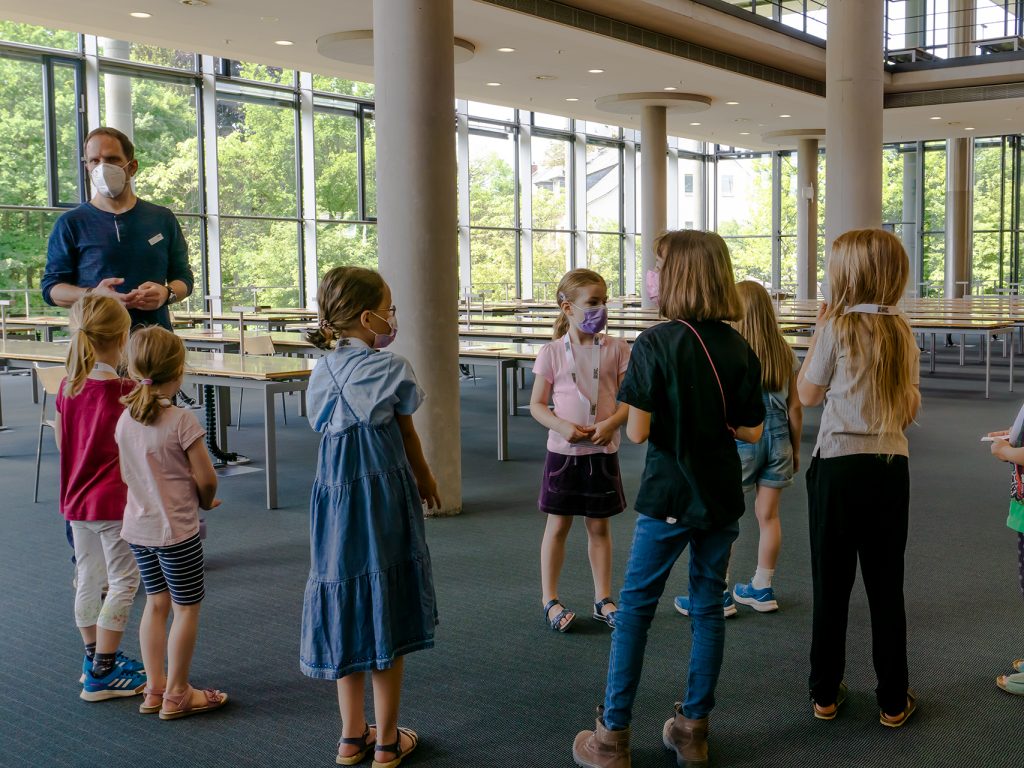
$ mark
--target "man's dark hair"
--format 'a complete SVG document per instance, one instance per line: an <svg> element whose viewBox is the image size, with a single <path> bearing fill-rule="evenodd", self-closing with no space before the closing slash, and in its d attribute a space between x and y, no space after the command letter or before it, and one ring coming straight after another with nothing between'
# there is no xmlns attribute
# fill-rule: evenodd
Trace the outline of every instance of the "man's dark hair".
<svg viewBox="0 0 1024 768"><path fill-rule="evenodd" d="M94 137L99 136L108 136L117 140L120 144L126 158L130 163L134 158L134 145L130 138L125 134L116 128L101 126L90 131L85 140L85 146L87 146L89 141Z"/></svg>

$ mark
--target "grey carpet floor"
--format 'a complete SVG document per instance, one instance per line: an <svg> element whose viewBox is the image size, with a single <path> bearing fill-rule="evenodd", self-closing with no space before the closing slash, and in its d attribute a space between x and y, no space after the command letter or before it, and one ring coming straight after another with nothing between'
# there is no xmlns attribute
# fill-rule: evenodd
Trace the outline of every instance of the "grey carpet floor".
<svg viewBox="0 0 1024 768"><path fill-rule="evenodd" d="M979 365L958 369L949 355L936 376L923 376L924 407L911 434L912 518L906 585L912 682L921 707L906 729L886 730L877 723L866 599L858 583L852 599L847 674L851 696L839 719L827 724L810 717L806 683L811 607L804 478L783 495L784 546L775 581L782 610L768 616L744 610L727 624L726 656L711 726L713 766L1019 766L1024 764L1024 701L997 690L993 682L1024 649L1024 604L1017 584L1015 536L1005 527L1007 468L991 459L978 435L1009 424L1020 402L1007 392L1005 365L999 361L991 400L984 399ZM192 676L195 683L227 689L233 701L223 712L171 723L136 714L137 698L90 704L78 700L79 637L73 625L70 553L56 508L56 454L47 435L40 504L30 503L37 413L24 378L2 378L4 420L12 429L0 437L0 766L332 766L338 719L333 683L305 679L297 669L298 626L308 558L306 498L315 466L316 436L297 416L279 429L282 509L264 510L262 473L222 480L223 507L208 514L208 592ZM534 506L544 453L544 431L525 415L511 420L511 462L494 461L493 379L463 384L464 514L427 523L441 613L436 649L409 655L401 721L421 732L422 746L407 764L436 766L569 766L572 736L593 723L594 707L601 701L609 641L608 629L585 617L565 636L547 631L541 618L537 551L544 522ZM653 626L633 726L633 765L666 768L674 764L660 744L660 727L682 692L689 646L689 622L674 612L667 593ZM572 532L561 592L566 604L587 613L591 590L582 526ZM733 558L733 581L749 579L756 559L757 521L748 513ZM614 520L616 590L629 546L634 514L628 511ZM260 418L254 407L233 444L254 457L262 455ZM644 449L624 445L622 461L628 499L635 497ZM802 456L807 464L819 413L806 415ZM685 556L672 574L670 594L686 590ZM124 646L136 655L140 596Z"/></svg>

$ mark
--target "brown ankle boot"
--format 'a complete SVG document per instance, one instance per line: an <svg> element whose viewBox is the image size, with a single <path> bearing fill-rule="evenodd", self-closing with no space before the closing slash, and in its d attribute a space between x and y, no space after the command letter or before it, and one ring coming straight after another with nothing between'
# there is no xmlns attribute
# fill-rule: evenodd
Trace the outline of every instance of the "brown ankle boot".
<svg viewBox="0 0 1024 768"><path fill-rule="evenodd" d="M628 727L622 730L607 730L600 716L596 720L595 731L584 730L578 734L573 744L573 758L577 765L583 768L630 768L629 736L630 732Z"/></svg>
<svg viewBox="0 0 1024 768"><path fill-rule="evenodd" d="M678 710L680 705L676 704L676 714L666 722L663 731L663 742L666 748L676 753L677 765L681 768L705 768L708 764L708 747L707 743L708 727L708 718L694 719L687 718Z"/></svg>

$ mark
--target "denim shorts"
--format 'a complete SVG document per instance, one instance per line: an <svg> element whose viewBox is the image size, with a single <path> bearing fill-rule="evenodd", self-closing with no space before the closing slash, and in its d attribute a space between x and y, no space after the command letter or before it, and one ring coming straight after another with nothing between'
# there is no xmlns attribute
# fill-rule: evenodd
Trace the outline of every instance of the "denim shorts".
<svg viewBox="0 0 1024 768"><path fill-rule="evenodd" d="M755 444L737 441L737 448L741 462L743 490L747 493L756 486L781 489L789 486L793 483L794 469L793 449L790 437L787 413L776 407L768 407L761 439Z"/></svg>

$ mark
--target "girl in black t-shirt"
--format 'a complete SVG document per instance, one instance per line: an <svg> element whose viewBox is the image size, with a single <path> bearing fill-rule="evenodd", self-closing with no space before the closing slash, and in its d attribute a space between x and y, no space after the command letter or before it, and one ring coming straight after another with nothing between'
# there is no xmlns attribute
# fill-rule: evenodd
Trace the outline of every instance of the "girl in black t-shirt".
<svg viewBox="0 0 1024 768"><path fill-rule="evenodd" d="M613 633L605 697L594 731L581 731L572 749L577 764L594 768L617 768L628 764L629 725L643 662L647 633L672 567L689 546L689 587L691 596L692 642L685 698L663 729L663 741L681 762L697 764L707 760L707 728L724 647L723 595L730 548L738 533L738 520L744 510L740 463L733 438L757 443L765 413L762 401L760 364L748 344L726 321L738 320L742 313L727 247L718 234L678 230L661 236L654 245L658 254L661 314L670 320L646 330L636 340L618 399L629 406L626 435L636 443L648 442L647 459L636 504L638 518Z"/></svg>

